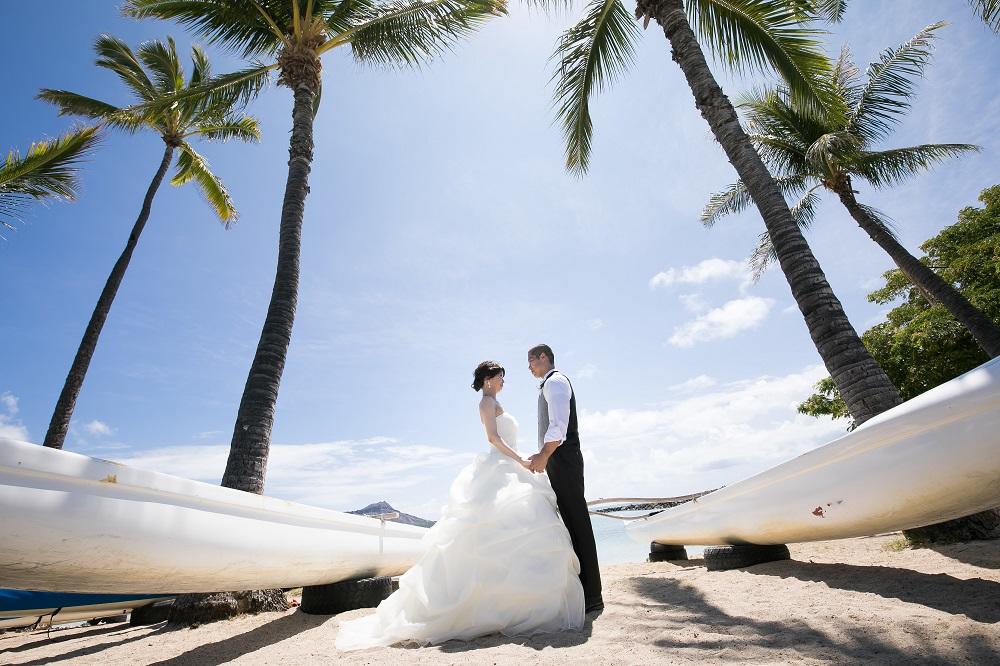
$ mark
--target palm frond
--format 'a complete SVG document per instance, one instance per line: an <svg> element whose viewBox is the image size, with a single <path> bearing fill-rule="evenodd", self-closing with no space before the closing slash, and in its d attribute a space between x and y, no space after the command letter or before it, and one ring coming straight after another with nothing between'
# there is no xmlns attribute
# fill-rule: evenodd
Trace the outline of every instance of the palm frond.
<svg viewBox="0 0 1000 666"><path fill-rule="evenodd" d="M317 50L320 54L343 44L350 44L355 60L361 63L383 66L414 66L433 59L451 49L456 42L472 33L487 20L506 12L504 2L496 0L387 0L379 3L361 3L352 17L353 26L325 43Z"/></svg>
<svg viewBox="0 0 1000 666"><path fill-rule="evenodd" d="M777 254L769 236L768 232L764 231L758 237L758 242L748 259L748 263L751 269L751 277L754 282L758 281L770 265L777 260Z"/></svg>
<svg viewBox="0 0 1000 666"><path fill-rule="evenodd" d="M755 204L743 181L739 180L724 190L711 195L709 200L699 217L700 222L707 227L713 226L720 219L725 216L742 212ZM786 199L797 197L806 190L808 184L807 177L797 175L774 178L779 190Z"/></svg>
<svg viewBox="0 0 1000 666"><path fill-rule="evenodd" d="M851 171L865 179L875 188L881 188L900 183L922 171L948 159L961 156L970 152L978 152L980 147L969 144L927 144L916 146L879 151L858 153L851 167Z"/></svg>
<svg viewBox="0 0 1000 666"><path fill-rule="evenodd" d="M155 87L146 74L136 56L125 42L111 35L103 34L95 41L94 49L98 56L96 64L115 73L120 79L139 99L149 101L156 96Z"/></svg>
<svg viewBox="0 0 1000 666"><path fill-rule="evenodd" d="M249 0L126 0L122 12L134 18L156 18L175 21L191 29L195 34L207 39L210 43L217 44L240 51L245 58L256 58L274 55L284 43L273 31L258 6L280 25L290 25L290 8L288 0L275 1L262 0L259 4Z"/></svg>
<svg viewBox="0 0 1000 666"><path fill-rule="evenodd" d="M634 61L635 45L640 33L633 16L619 0L593 0L586 10L582 19L562 34L552 58L560 63L552 79L557 81L554 97L557 118L561 121L565 141L566 169L580 176L587 171L591 152L593 128L589 105L592 96L601 92Z"/></svg>
<svg viewBox="0 0 1000 666"><path fill-rule="evenodd" d="M833 177L842 169L843 162L860 149L861 139L847 131L833 131L820 136L810 145L805 155L806 162L811 166L811 171L816 174L823 174Z"/></svg>
<svg viewBox="0 0 1000 666"><path fill-rule="evenodd" d="M1000 33L1000 0L968 0L976 13L987 26L994 32Z"/></svg>
<svg viewBox="0 0 1000 666"><path fill-rule="evenodd" d="M166 43L158 40L152 40L142 43L138 50L138 57L153 74L153 78L158 94L171 93L183 89L185 83L181 64L176 51L176 47L173 39L168 37Z"/></svg>
<svg viewBox="0 0 1000 666"><path fill-rule="evenodd" d="M238 118L229 118L217 123L200 125L188 135L191 136L196 135L204 139L225 141L233 139L248 142L258 142L261 135L259 124L255 118L245 116Z"/></svg>
<svg viewBox="0 0 1000 666"><path fill-rule="evenodd" d="M228 193L220 179L212 172L207 161L186 142L180 145L176 172L171 181L172 185L179 186L193 180L198 186L200 192L213 209L226 228L236 221L238 215L234 205Z"/></svg>
<svg viewBox="0 0 1000 666"><path fill-rule="evenodd" d="M71 200L75 198L79 182L79 163L88 156L100 138L99 127L87 127L72 131L55 139L34 143L23 157L15 150L10 151L0 167L0 223L9 228L14 228L7 220L20 220L29 199L40 200Z"/></svg>
<svg viewBox="0 0 1000 666"><path fill-rule="evenodd" d="M59 107L59 116L79 116L99 121L107 125L131 133L146 125L145 119L127 109L121 109L105 102L71 92L58 90L42 89L36 97Z"/></svg>
<svg viewBox="0 0 1000 666"><path fill-rule="evenodd" d="M858 205L873 222L885 232L889 234L894 239L898 241L898 236L897 225L893 219L883 212L871 206L859 202Z"/></svg>
<svg viewBox="0 0 1000 666"><path fill-rule="evenodd" d="M811 21L805 20L802 7L784 0L687 0L686 6L690 22L699 39L718 60L737 72L774 70L785 80L793 97L803 108L819 113L829 104L831 95L826 80L830 71L830 62L823 52L819 38L825 31L810 27Z"/></svg>
<svg viewBox="0 0 1000 666"><path fill-rule="evenodd" d="M885 138L899 122L901 117L910 106L910 99L915 89L915 79L922 77L924 69L930 60L935 32L947 23L939 22L927 26L906 42L894 49L885 50L878 61L869 65L866 73L868 81L860 93L845 129L862 137L868 146Z"/></svg>

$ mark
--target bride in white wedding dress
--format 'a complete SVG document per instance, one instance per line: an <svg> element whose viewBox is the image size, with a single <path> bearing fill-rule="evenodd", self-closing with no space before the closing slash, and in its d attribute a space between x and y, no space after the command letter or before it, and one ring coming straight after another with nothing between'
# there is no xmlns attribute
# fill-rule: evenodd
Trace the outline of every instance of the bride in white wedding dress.
<svg viewBox="0 0 1000 666"><path fill-rule="evenodd" d="M579 577L580 566L557 510L555 497L546 474L535 474L527 469L528 461L516 451L517 421L499 405L495 397L504 385L504 368L491 361L480 363L475 372L473 388L484 392L479 411L491 448L462 470L451 486L449 500L440 519L424 536L425 554L399 581L399 589L380 604L373 615L342 623L336 642L337 649L353 650L404 642L435 644L451 639L466 640L493 633L517 636L583 628L584 620L584 596Z"/></svg>

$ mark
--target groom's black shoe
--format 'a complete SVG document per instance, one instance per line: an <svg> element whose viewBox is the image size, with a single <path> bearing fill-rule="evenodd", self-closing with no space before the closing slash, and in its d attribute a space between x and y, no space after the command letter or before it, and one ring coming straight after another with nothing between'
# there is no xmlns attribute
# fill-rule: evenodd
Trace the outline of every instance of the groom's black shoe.
<svg viewBox="0 0 1000 666"><path fill-rule="evenodd" d="M588 614L601 611L604 609L604 603L602 598L598 598L597 600L591 601L588 602L585 607L585 614Z"/></svg>

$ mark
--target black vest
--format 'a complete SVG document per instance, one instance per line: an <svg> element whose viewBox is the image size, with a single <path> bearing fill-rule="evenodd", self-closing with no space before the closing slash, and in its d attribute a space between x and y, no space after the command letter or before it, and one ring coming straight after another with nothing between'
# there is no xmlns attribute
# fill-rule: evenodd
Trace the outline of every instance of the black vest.
<svg viewBox="0 0 1000 666"><path fill-rule="evenodd" d="M565 438L560 446L570 445L578 448L580 445L575 396L575 391L570 380L562 372L556 371L548 375L542 382L540 386L540 390L549 379L556 374L562 374L570 384L571 391L570 404L570 410L566 435ZM541 401L545 403L544 394L540 393Z"/></svg>

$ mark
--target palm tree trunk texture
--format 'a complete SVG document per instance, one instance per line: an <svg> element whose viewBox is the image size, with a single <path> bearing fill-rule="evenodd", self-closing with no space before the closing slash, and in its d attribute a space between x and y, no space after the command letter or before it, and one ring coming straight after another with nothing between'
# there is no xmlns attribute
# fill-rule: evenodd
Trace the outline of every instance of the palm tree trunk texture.
<svg viewBox="0 0 1000 666"><path fill-rule="evenodd" d="M147 190L140 213L132 229L125 247L107 280L84 334L56 405L43 444L47 447L61 449L68 431L73 412L100 335L141 234L149 217L153 199L171 163L175 146L168 142L160 165Z"/></svg>
<svg viewBox="0 0 1000 666"><path fill-rule="evenodd" d="M223 486L259 494L263 492L270 441L279 386L289 346L296 308L300 266L301 234L305 202L309 190L308 181L313 153L313 114L314 88L305 83L294 87L293 125L290 142L289 167L281 215L277 269L271 298L258 346L249 373L239 408L226 467L222 481Z"/></svg>
<svg viewBox="0 0 1000 666"><path fill-rule="evenodd" d="M992 359L1000 355L1000 328L952 286L906 250L896 239L874 220L858 202L849 183L836 191L840 200L860 227L888 254L911 282L946 308L951 315L967 328L980 346Z"/></svg>
<svg viewBox="0 0 1000 666"><path fill-rule="evenodd" d="M777 253L779 262L817 349L856 422L860 423L902 402L897 390L863 345L800 231L793 221L788 207L771 176L743 130L735 110L712 75L700 46L687 20L682 0L639 0L637 12L656 18L672 48L672 59L679 64L694 95L697 107L708 123L752 197L764 221Z"/></svg>

